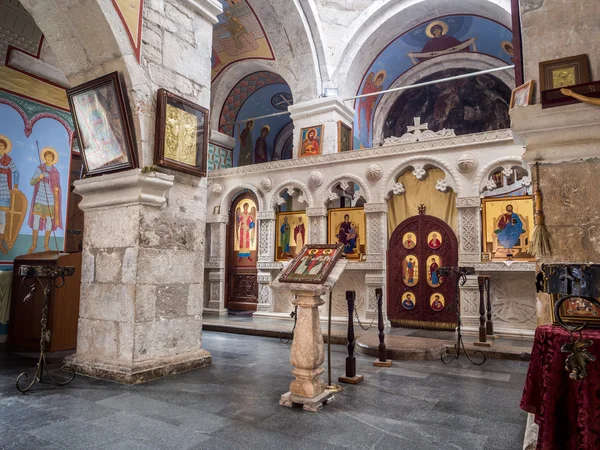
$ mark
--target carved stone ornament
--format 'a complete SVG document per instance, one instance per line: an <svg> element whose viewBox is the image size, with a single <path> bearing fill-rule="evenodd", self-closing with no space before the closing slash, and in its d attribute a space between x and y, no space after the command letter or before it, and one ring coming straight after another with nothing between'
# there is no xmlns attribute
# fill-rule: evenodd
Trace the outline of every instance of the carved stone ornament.
<svg viewBox="0 0 600 450"><path fill-rule="evenodd" d="M339 195L337 193L331 192L330 193L328 199L331 201L335 201L335 200L339 199Z"/></svg>
<svg viewBox="0 0 600 450"><path fill-rule="evenodd" d="M403 184L399 182L396 182L392 187L392 191L394 195L401 195L405 193L407 191L406 190Z"/></svg>
<svg viewBox="0 0 600 450"><path fill-rule="evenodd" d="M384 145L406 143L412 143L448 137L456 137L454 130L450 129L445 129L435 132L428 129L428 123L421 124L421 118L417 117L414 120L414 126L407 126L407 132L401 137L389 137L384 140Z"/></svg>
<svg viewBox="0 0 600 450"><path fill-rule="evenodd" d="M488 191L491 191L497 188L497 184L496 183L493 179L489 179L486 185Z"/></svg>
<svg viewBox="0 0 600 450"><path fill-rule="evenodd" d="M223 185L219 183L213 183L211 186L211 190L212 194L216 197L220 197L222 195L223 191Z"/></svg>
<svg viewBox="0 0 600 450"><path fill-rule="evenodd" d="M321 186L324 180L324 176L322 172L320 171L312 171L309 177L309 185L314 188Z"/></svg>
<svg viewBox="0 0 600 450"><path fill-rule="evenodd" d="M423 168L425 167L418 165L420 166L415 166L413 171L412 173L417 179L418 180L424 180L427 174L427 171Z"/></svg>
<svg viewBox="0 0 600 450"><path fill-rule="evenodd" d="M511 177L513 173L512 168L508 167L505 167L502 172L505 177L509 178Z"/></svg>
<svg viewBox="0 0 600 450"><path fill-rule="evenodd" d="M436 189L441 192L446 192L448 185L447 181L443 179L438 179L436 183Z"/></svg>
<svg viewBox="0 0 600 450"><path fill-rule="evenodd" d="M383 171L381 165L376 163L374 163L369 165L367 169L365 175L368 180L373 182L377 181L382 178L383 174Z"/></svg>
<svg viewBox="0 0 600 450"><path fill-rule="evenodd" d="M464 153L457 158L457 166L458 170L462 173L467 173L471 172L477 168L478 162L477 158L473 155L469 153Z"/></svg>
<svg viewBox="0 0 600 450"><path fill-rule="evenodd" d="M527 187L531 186L532 182L531 178L528 176L523 176L521 180L523 186Z"/></svg>
<svg viewBox="0 0 600 450"><path fill-rule="evenodd" d="M260 182L260 186L264 192L268 192L272 189L273 183L272 179L268 177L266 177Z"/></svg>

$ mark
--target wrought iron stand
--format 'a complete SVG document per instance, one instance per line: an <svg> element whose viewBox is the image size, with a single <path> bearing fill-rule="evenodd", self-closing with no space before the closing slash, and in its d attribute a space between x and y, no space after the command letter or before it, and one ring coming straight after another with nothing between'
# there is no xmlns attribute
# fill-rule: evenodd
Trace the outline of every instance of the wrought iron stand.
<svg viewBox="0 0 600 450"><path fill-rule="evenodd" d="M71 371L69 379L61 381L56 380L47 369L45 350L46 343L50 341L50 333L47 328L50 293L53 286L59 288L63 286L65 281L64 277L73 275L76 269L72 266L63 267L49 266L40 266L22 265L19 270L19 276L23 276L22 281L25 284L29 278L32 283L27 286L31 290L22 301L31 301L37 284L43 288L44 296L41 323L40 354L36 368L35 375L29 384L23 388L20 385L21 379L28 378L27 372L23 372L17 377L16 386L20 392L25 393L30 390L35 383L53 383L57 385L65 385L71 382L75 376L74 370L70 368L62 367L60 371ZM43 379L44 370L50 379L49 382Z"/></svg>
<svg viewBox="0 0 600 450"><path fill-rule="evenodd" d="M437 270L438 276L443 276L451 280L455 285L455 307L457 318L457 340L452 354L447 349L442 351L441 359L444 364L448 364L461 356L461 346L465 355L470 362L475 365L481 365L486 362L487 358L484 352L480 350L476 350L474 354L481 353L483 360L480 362L473 361L467 352L465 348L462 336L462 325L460 307L460 286L462 286L466 283L467 275L474 275L476 270L472 267L441 267ZM447 359L448 355L452 358Z"/></svg>

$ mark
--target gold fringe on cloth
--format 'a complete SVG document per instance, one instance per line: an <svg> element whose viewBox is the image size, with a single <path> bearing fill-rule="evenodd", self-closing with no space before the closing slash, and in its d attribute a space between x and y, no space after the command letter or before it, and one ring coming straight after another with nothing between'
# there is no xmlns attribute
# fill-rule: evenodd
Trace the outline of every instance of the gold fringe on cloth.
<svg viewBox="0 0 600 450"><path fill-rule="evenodd" d="M545 224L545 217L543 211L543 200L540 188L539 187L539 167L537 162L536 165L536 189L534 195L534 203L535 207L534 218L534 222L535 226L532 235L530 246L530 253L539 258L551 254L550 236L547 228Z"/></svg>

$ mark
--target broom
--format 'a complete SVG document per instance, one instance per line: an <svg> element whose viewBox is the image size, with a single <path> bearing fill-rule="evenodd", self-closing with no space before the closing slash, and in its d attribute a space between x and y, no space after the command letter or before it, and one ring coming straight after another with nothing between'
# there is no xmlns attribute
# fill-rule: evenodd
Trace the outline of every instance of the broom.
<svg viewBox="0 0 600 450"><path fill-rule="evenodd" d="M545 217L543 211L543 203L542 196L539 185L539 166L536 161L536 189L534 194L535 204L534 220L535 226L532 235L530 246L530 252L537 257L542 257L551 254L550 236L547 228L545 224Z"/></svg>

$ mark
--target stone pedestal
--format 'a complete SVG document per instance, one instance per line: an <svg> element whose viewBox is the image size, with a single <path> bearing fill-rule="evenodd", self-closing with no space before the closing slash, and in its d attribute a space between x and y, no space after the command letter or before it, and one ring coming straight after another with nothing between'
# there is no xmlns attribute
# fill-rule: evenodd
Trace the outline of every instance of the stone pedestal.
<svg viewBox="0 0 600 450"><path fill-rule="evenodd" d="M347 264L347 260L339 260L325 283L321 285L294 283L279 283L280 274L271 285L274 289L291 289L294 296L293 304L299 307L290 360L294 368L292 372L296 379L290 383L290 391L281 396L280 405L291 407L295 404L302 404L305 410L318 411L324 404L328 404L333 398L331 393L325 392L325 384L321 377L324 370L321 366L324 361L324 345L320 322L319 306L325 303L322 297L331 290L339 278Z"/></svg>
<svg viewBox="0 0 600 450"><path fill-rule="evenodd" d="M173 176L157 173L146 175L137 169L74 182L75 192L83 197L79 207L84 211L86 224L83 241L81 299L78 326L77 352L65 361L80 374L130 384L138 383L162 376L211 364L211 354L201 348L202 317L204 289L202 273L204 269L204 243L206 192L206 180L186 179L185 183L175 181Z"/></svg>
<svg viewBox="0 0 600 450"><path fill-rule="evenodd" d="M353 127L354 114L354 110L337 97L327 97L314 100L308 102L295 104L289 107L290 116L294 124L294 149L300 148L301 142L301 129L323 125L323 133L321 145L321 150L322 154L332 154L338 152L338 125L341 122L349 127ZM298 153L297 149L293 158L298 158Z"/></svg>

